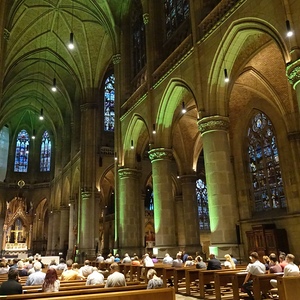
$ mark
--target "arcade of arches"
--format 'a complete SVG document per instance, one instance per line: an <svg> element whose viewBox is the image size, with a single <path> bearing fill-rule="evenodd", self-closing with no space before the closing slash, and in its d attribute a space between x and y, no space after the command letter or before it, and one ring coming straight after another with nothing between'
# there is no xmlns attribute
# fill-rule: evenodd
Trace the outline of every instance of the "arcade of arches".
<svg viewBox="0 0 300 300"><path fill-rule="evenodd" d="M78 260L95 257L97 252L139 253L153 252L162 257L167 250L173 255L181 248L192 254L197 251L207 255L210 250L222 258L227 252L244 259L254 249L262 254L280 250L300 256L299 228L300 216L300 120L299 116L300 94L300 1L282 0L158 0L91 0L15 0L0 3L0 174L0 242L2 254L26 252L47 255L62 255Z"/></svg>

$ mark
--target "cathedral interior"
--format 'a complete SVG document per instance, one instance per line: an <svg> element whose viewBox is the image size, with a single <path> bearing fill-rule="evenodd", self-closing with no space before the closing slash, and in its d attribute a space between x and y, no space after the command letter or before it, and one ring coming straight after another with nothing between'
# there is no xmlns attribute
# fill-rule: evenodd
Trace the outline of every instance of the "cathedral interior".
<svg viewBox="0 0 300 300"><path fill-rule="evenodd" d="M0 2L0 223L1 254L23 252L62 256L79 259L95 257L97 253L153 253L161 257L167 252L173 255L180 249L192 254L198 252L207 257L211 251L222 259L227 252L243 260L254 249L260 256L274 252L290 252L300 259L300 226L300 128L299 115L300 91L300 1L286 0L5 0Z"/></svg>

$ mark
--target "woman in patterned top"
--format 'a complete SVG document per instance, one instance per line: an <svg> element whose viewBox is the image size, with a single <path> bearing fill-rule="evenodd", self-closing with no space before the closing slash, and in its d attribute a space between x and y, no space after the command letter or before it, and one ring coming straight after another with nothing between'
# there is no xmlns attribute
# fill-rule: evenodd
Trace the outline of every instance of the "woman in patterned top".
<svg viewBox="0 0 300 300"><path fill-rule="evenodd" d="M148 282L147 289L153 289L162 288L163 286L163 280L157 276L155 275L157 274L155 270L154 269L150 269L149 271L148 269L147 277L149 281Z"/></svg>
<svg viewBox="0 0 300 300"><path fill-rule="evenodd" d="M51 268L49 269L48 269L43 283L42 286L42 291L45 292L59 292L60 282L58 279L57 273L55 269Z"/></svg>

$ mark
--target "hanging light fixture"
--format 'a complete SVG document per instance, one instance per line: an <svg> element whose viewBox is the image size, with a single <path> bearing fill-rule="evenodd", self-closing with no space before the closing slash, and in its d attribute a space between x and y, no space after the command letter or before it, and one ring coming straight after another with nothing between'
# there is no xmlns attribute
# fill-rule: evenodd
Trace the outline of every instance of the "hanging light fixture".
<svg viewBox="0 0 300 300"><path fill-rule="evenodd" d="M131 147L129 148L134 149L134 144L132 139L131 142Z"/></svg>
<svg viewBox="0 0 300 300"><path fill-rule="evenodd" d="M43 108L41 108L39 119L42 120L44 120Z"/></svg>
<svg viewBox="0 0 300 300"><path fill-rule="evenodd" d="M30 153L29 152L29 145L27 145L26 148L26 154Z"/></svg>
<svg viewBox="0 0 300 300"><path fill-rule="evenodd" d="M182 112L184 115L187 111L185 106L185 102L182 102Z"/></svg>
<svg viewBox="0 0 300 300"><path fill-rule="evenodd" d="M290 25L290 21L288 20L286 20L286 27L287 33L287 37L291 37L293 34L293 32Z"/></svg>
<svg viewBox="0 0 300 300"><path fill-rule="evenodd" d="M69 42L68 47L70 50L74 49L74 35L72 31L70 34L70 38Z"/></svg>
<svg viewBox="0 0 300 300"><path fill-rule="evenodd" d="M114 155L114 159L116 162L118 158L117 157L117 152L116 151Z"/></svg>
<svg viewBox="0 0 300 300"><path fill-rule="evenodd" d="M53 79L53 84L51 88L52 91L55 92L57 91L56 80L55 76Z"/></svg>
<svg viewBox="0 0 300 300"><path fill-rule="evenodd" d="M155 134L156 134L156 131L155 124L153 124L153 128L152 133Z"/></svg>
<svg viewBox="0 0 300 300"><path fill-rule="evenodd" d="M36 132L34 128L33 130L32 139L34 140L36 137Z"/></svg>
<svg viewBox="0 0 300 300"><path fill-rule="evenodd" d="M224 80L226 83L230 81L229 80L227 69L225 67L224 72Z"/></svg>

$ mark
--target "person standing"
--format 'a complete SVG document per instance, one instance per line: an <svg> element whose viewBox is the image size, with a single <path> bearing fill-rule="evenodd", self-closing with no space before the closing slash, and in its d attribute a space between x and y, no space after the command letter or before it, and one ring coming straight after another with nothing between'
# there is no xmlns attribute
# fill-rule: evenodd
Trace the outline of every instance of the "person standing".
<svg viewBox="0 0 300 300"><path fill-rule="evenodd" d="M0 295L4 295L21 294L23 293L21 284L18 282L19 278L18 271L16 268L11 268L8 273L8 280L2 283L0 289Z"/></svg>

